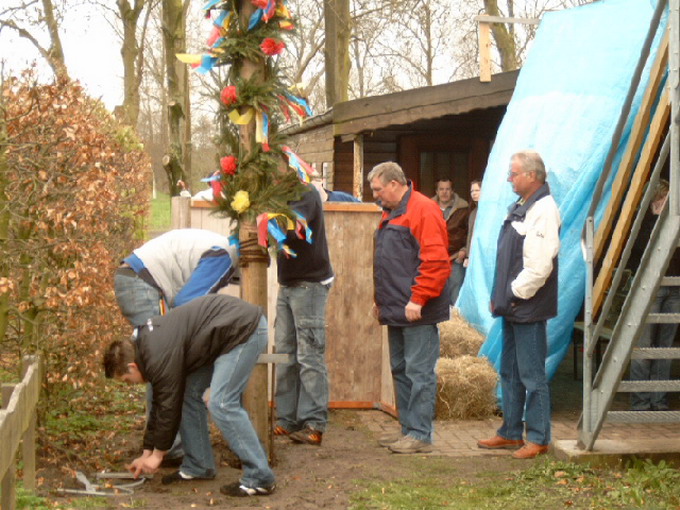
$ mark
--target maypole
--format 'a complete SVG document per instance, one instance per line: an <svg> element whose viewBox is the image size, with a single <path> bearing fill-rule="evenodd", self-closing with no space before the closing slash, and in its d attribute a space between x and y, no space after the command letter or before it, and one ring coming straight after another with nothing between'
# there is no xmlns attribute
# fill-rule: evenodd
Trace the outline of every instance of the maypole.
<svg viewBox="0 0 680 510"><path fill-rule="evenodd" d="M285 50L282 34L295 28L283 0L211 0L203 7L212 23L212 30L208 40L208 51L200 55L180 54L177 58L204 73L212 71L217 66L229 66L219 98L219 168L210 179L217 213L233 219L234 230L231 234L239 241L242 280L241 298L267 310L267 267L269 263L268 245L284 251L287 256L296 256L284 243L286 230L296 230L302 238L312 239L305 220L290 209L288 203L299 198L305 190L302 182L308 182L311 169L287 147L277 128L280 122L304 118L311 113L305 100L297 96L284 84L276 65L276 56ZM257 365L250 380L244 402L266 451L271 455L271 439L266 365Z"/></svg>

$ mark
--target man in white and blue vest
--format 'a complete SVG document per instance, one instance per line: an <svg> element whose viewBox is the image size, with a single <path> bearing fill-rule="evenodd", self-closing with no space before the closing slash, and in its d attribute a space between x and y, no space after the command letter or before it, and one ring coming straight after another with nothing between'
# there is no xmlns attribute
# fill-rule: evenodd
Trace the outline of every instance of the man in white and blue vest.
<svg viewBox="0 0 680 510"><path fill-rule="evenodd" d="M512 155L508 179L520 199L511 206L499 234L495 276L491 297L491 311L494 316L503 318L503 344L500 369L502 396L503 422L495 437L478 441L478 447L490 449L518 449L512 456L519 459L533 458L548 451L551 438L551 412L550 391L545 368L547 353L547 320L557 315L559 233L561 222L559 211L546 182L547 176L543 160L537 152L526 150ZM523 438L526 426L526 443Z"/></svg>

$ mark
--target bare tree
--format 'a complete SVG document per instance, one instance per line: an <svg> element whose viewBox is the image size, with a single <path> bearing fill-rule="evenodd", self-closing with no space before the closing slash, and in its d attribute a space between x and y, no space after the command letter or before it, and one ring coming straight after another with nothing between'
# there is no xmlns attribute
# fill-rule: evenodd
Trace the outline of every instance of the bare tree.
<svg viewBox="0 0 680 510"><path fill-rule="evenodd" d="M156 2L149 0L134 0L133 5L127 0L117 0L118 13L123 27L121 52L124 74L123 115L125 122L132 126L137 126L140 107L140 88L144 66L144 49L146 32L150 15ZM142 23L140 28L140 18L142 18Z"/></svg>
<svg viewBox="0 0 680 510"><path fill-rule="evenodd" d="M162 24L164 46L168 100L167 106L169 134L169 145L163 160L163 166L168 176L171 194L175 196L179 191L177 184L177 180L186 180L190 170L191 145L190 128L191 124L190 117L188 69L176 59L176 54L186 52L186 21L190 0L162 0Z"/></svg>
<svg viewBox="0 0 680 510"><path fill-rule="evenodd" d="M5 5L0 13L0 30L7 29L14 31L17 35L31 43L50 66L55 76L59 78L68 76L63 49L59 32L62 20L62 9L55 6L52 0L23 0L13 5ZM40 41L45 39L45 33L47 37L47 44Z"/></svg>

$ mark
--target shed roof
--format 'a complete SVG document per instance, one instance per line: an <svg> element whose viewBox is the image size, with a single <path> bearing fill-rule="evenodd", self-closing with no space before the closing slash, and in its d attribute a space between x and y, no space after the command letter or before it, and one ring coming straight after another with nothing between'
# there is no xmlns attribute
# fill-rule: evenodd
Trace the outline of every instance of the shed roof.
<svg viewBox="0 0 680 510"><path fill-rule="evenodd" d="M331 110L308 119L301 125L284 129L287 134L298 134L323 125L333 124L334 136L341 136L376 130L390 126L409 124L418 121L465 113L473 110L506 105L510 102L519 71L512 71L494 75L491 82L480 82L477 77L444 84L377 96L361 98L336 104Z"/></svg>

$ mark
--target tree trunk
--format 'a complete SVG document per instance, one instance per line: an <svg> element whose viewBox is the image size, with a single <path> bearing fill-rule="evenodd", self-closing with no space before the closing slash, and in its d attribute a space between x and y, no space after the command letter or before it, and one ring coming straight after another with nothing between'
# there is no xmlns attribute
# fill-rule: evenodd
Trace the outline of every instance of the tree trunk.
<svg viewBox="0 0 680 510"><path fill-rule="evenodd" d="M46 27L50 36L50 46L47 52L49 64L58 78L64 77L68 77L64 54L59 34L59 26L54 13L54 8L51 0L42 0Z"/></svg>
<svg viewBox="0 0 680 510"><path fill-rule="evenodd" d="M141 70L137 60L142 56L137 39L137 30L139 18L146 4L146 0L136 0L133 8L127 0L116 0L123 25L123 41L121 51L124 73L124 89L123 108L124 122L131 126L136 127L139 116L140 106L140 99L139 88L141 77Z"/></svg>
<svg viewBox="0 0 680 510"><path fill-rule="evenodd" d="M180 179L186 182L188 169L184 167L185 155L186 131L184 127L187 117L185 109L188 103L186 99L188 92L186 86L187 80L185 76L187 72L186 66L178 61L175 55L186 51L186 10L189 4L189 0L184 4L182 0L163 0L162 7L164 50L165 57L168 100L167 110L168 114L169 141L165 157L170 161L163 167L172 171L168 174L170 194L174 196L180 192L177 183Z"/></svg>
<svg viewBox="0 0 680 510"><path fill-rule="evenodd" d="M325 48L324 52L325 58L326 82L326 105L328 109L338 102L346 101L348 97L350 65L350 50L351 20L349 4L349 0L324 0L325 36Z"/></svg>
<svg viewBox="0 0 680 510"><path fill-rule="evenodd" d="M491 23L491 29L501 60L501 71L512 71L519 67L516 50L516 43L512 33L510 32L505 24L497 23ZM484 4L486 13L491 16L501 16L498 6L497 0L484 0Z"/></svg>

